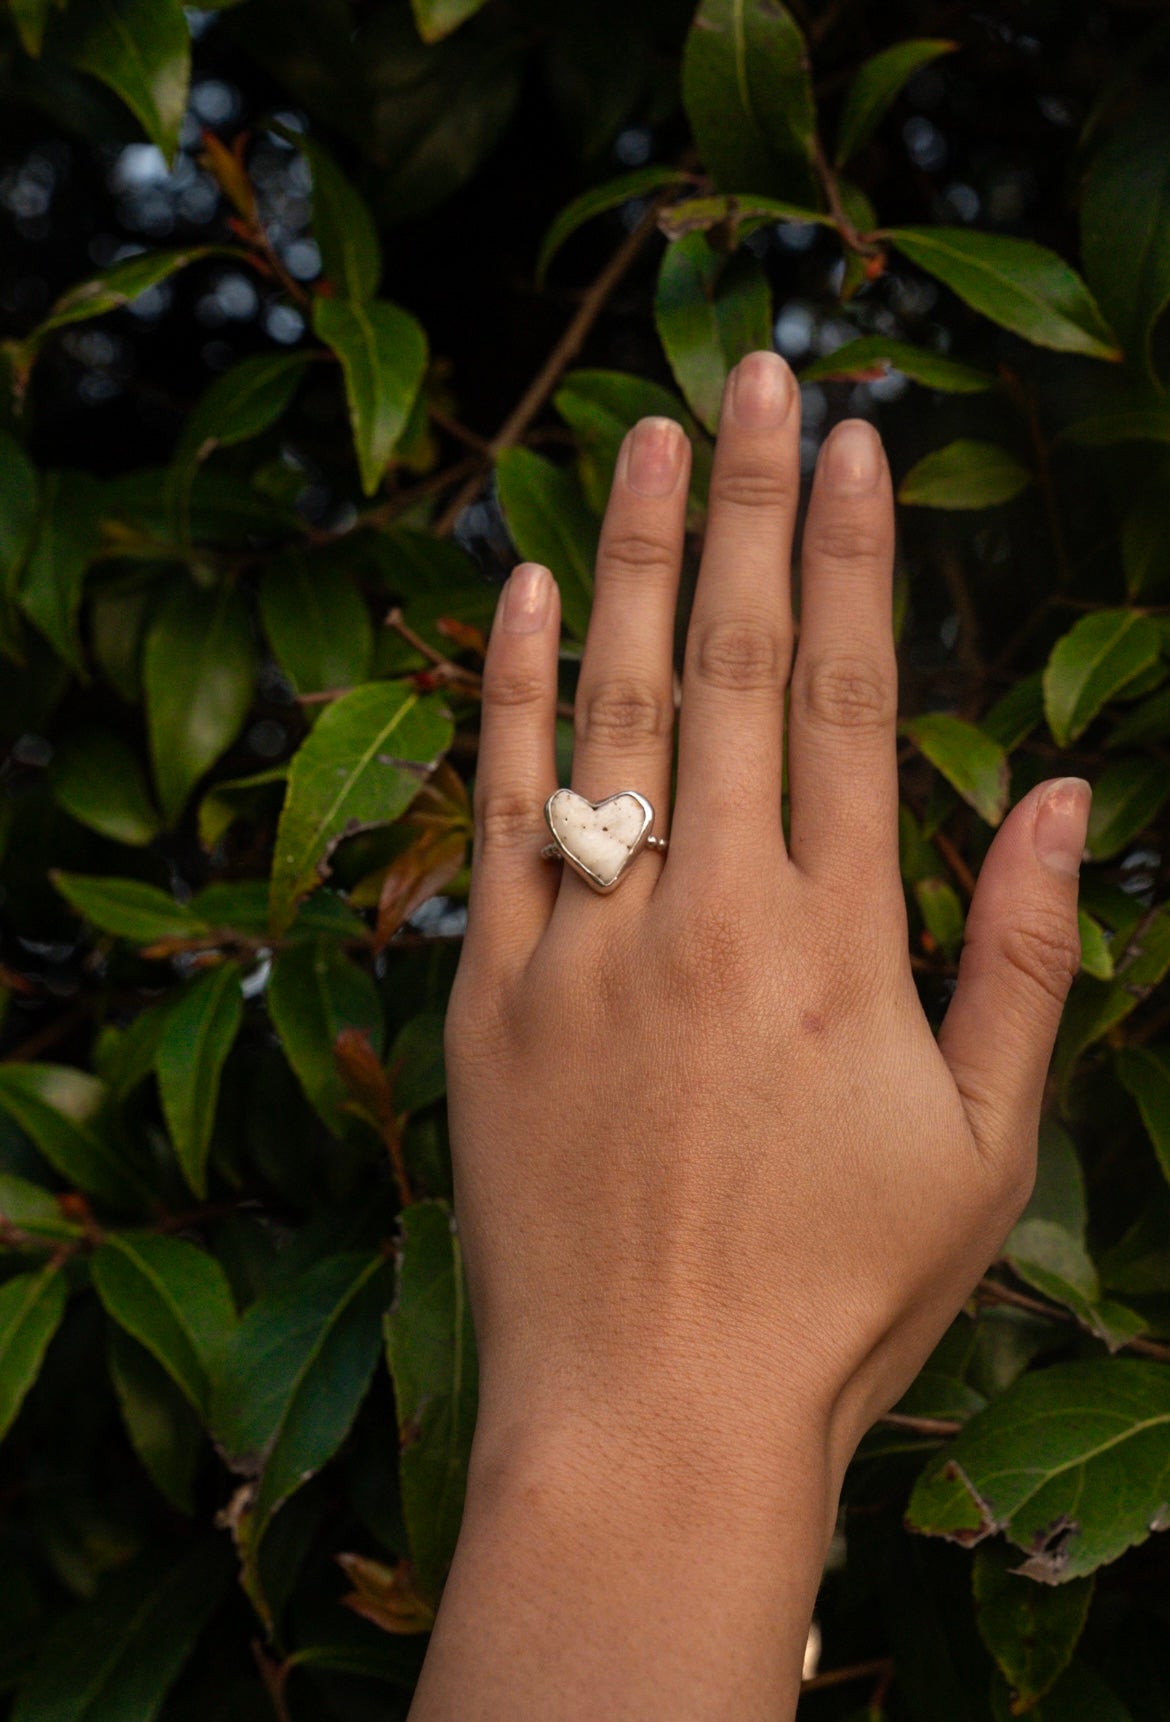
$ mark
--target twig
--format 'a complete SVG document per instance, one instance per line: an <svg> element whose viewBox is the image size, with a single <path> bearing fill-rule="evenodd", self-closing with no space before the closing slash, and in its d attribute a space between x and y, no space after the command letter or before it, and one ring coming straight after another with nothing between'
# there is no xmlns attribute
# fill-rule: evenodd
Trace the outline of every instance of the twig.
<svg viewBox="0 0 1170 1722"><path fill-rule="evenodd" d="M824 191L829 210L843 243L851 250L863 257L879 257L883 255L883 247L877 242L863 237L853 223L841 200L837 175L827 158L819 136L814 134L813 145L813 158L818 177Z"/></svg>
<svg viewBox="0 0 1170 1722"><path fill-rule="evenodd" d="M1067 588L1072 582L1072 572L1064 536L1052 475L1048 446L1044 437L1037 410L1035 385L1028 383L1023 397L1035 462L1035 474L1047 517L1057 571L1059 584Z"/></svg>
<svg viewBox="0 0 1170 1722"><path fill-rule="evenodd" d="M625 237L584 295L576 313L548 357L488 445L488 457L493 460L504 450L517 444L552 393L564 371L576 357L610 297L636 259L644 244L656 229L658 213L664 199L661 195L650 204L638 225ZM475 499L481 486L486 460L454 497L434 527L437 537L450 534L463 510Z"/></svg>
<svg viewBox="0 0 1170 1722"><path fill-rule="evenodd" d="M969 898L973 897L976 887L975 876L955 844L940 827L932 835L931 841L942 858L951 869L955 877Z"/></svg>
<svg viewBox="0 0 1170 1722"><path fill-rule="evenodd" d="M384 625L390 627L432 665L437 679L455 685L470 697L481 700L483 691L482 676L455 663L431 645L406 623L400 609L396 606L391 608L384 619ZM567 702L557 701L556 715L571 720L573 716L573 706Z"/></svg>
<svg viewBox="0 0 1170 1722"><path fill-rule="evenodd" d="M72 1030L88 1020L89 1010L85 1005L74 1005L71 1009L43 1025L11 1051L4 1055L2 1062L19 1062L32 1060L67 1036Z"/></svg>
<svg viewBox="0 0 1170 1722"><path fill-rule="evenodd" d="M894 1666L892 1659L887 1657L872 1660L818 1674L802 1681L800 1690L802 1694L813 1691L826 1689L859 1680L892 1674Z"/></svg>
<svg viewBox="0 0 1170 1722"><path fill-rule="evenodd" d="M891 1412L883 1415L878 1421L882 1425L906 1430L913 1433L944 1438L949 1438L959 1433L962 1427L960 1422L948 1419L921 1417Z"/></svg>
<svg viewBox="0 0 1170 1722"><path fill-rule="evenodd" d="M1000 1282L984 1277L975 1290L978 1301L1011 1306L1065 1324L1081 1325L1073 1313L1018 1292ZM1125 1341L1116 1349L1134 1352L1164 1362L1170 1362L1170 1346L1138 1336Z"/></svg>

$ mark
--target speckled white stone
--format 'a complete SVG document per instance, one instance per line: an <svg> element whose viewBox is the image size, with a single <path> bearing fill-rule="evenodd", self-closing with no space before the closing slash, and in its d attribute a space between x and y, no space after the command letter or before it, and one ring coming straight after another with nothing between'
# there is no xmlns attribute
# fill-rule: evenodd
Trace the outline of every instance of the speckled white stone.
<svg viewBox="0 0 1170 1722"><path fill-rule="evenodd" d="M647 823L645 809L633 794L622 793L595 805L571 790L562 789L553 796L549 811L549 824L560 845L605 887L615 882L635 851Z"/></svg>

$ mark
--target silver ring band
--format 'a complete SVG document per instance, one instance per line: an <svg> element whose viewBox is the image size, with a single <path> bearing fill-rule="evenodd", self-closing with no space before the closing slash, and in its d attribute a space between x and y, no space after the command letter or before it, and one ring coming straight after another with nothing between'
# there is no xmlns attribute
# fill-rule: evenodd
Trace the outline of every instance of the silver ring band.
<svg viewBox="0 0 1170 1722"><path fill-rule="evenodd" d="M649 847L664 856L668 848L668 839L653 835L654 810L649 800L636 791L622 790L594 804L566 787L552 792L543 809L553 841L540 849L541 857L550 860L562 860L596 891L605 895L617 887L637 854Z"/></svg>

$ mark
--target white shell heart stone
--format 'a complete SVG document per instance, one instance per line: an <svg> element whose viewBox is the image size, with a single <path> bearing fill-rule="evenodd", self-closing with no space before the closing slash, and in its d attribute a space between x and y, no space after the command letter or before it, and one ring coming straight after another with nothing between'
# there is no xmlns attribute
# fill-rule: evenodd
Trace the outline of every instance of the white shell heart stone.
<svg viewBox="0 0 1170 1722"><path fill-rule="evenodd" d="M562 788L553 794L546 805L546 816L551 832L565 857L597 890L608 891L617 884L628 864L643 846L654 819L650 803L634 792L622 792L595 804L571 790Z"/></svg>

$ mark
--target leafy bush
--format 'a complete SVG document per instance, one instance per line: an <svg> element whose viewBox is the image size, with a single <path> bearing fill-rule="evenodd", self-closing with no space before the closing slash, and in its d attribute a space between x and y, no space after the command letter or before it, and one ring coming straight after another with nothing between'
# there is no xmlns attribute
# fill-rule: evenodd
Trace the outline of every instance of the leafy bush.
<svg viewBox="0 0 1170 1722"><path fill-rule="evenodd" d="M1082 896L1083 968L1062 1028L1033 1203L915 1386L857 1455L819 1611L825 1675L809 1683L809 1717L1144 1722L1170 1715L1164 1648L1170 1508L1170 434L1170 32L1157 10L1110 3L784 7L772 0L628 0L550 7L524 0L228 0L185 15L178 0L8 0L0 24L9 234L0 493L5 1061L0 1065L0 1684L15 1722L404 1716L458 1525L476 1382L445 1141L441 1023L463 918L482 635L512 549L552 564L565 594L564 701L571 701L600 512L619 438L646 411L678 417L697 448L688 567L701 534L716 401L731 363L774 337L802 377L808 464L829 421L859 411L879 420L899 476L904 875L923 1001L937 1019L951 988L974 872L1006 808L1043 775L1082 771L1097 789Z"/></svg>

